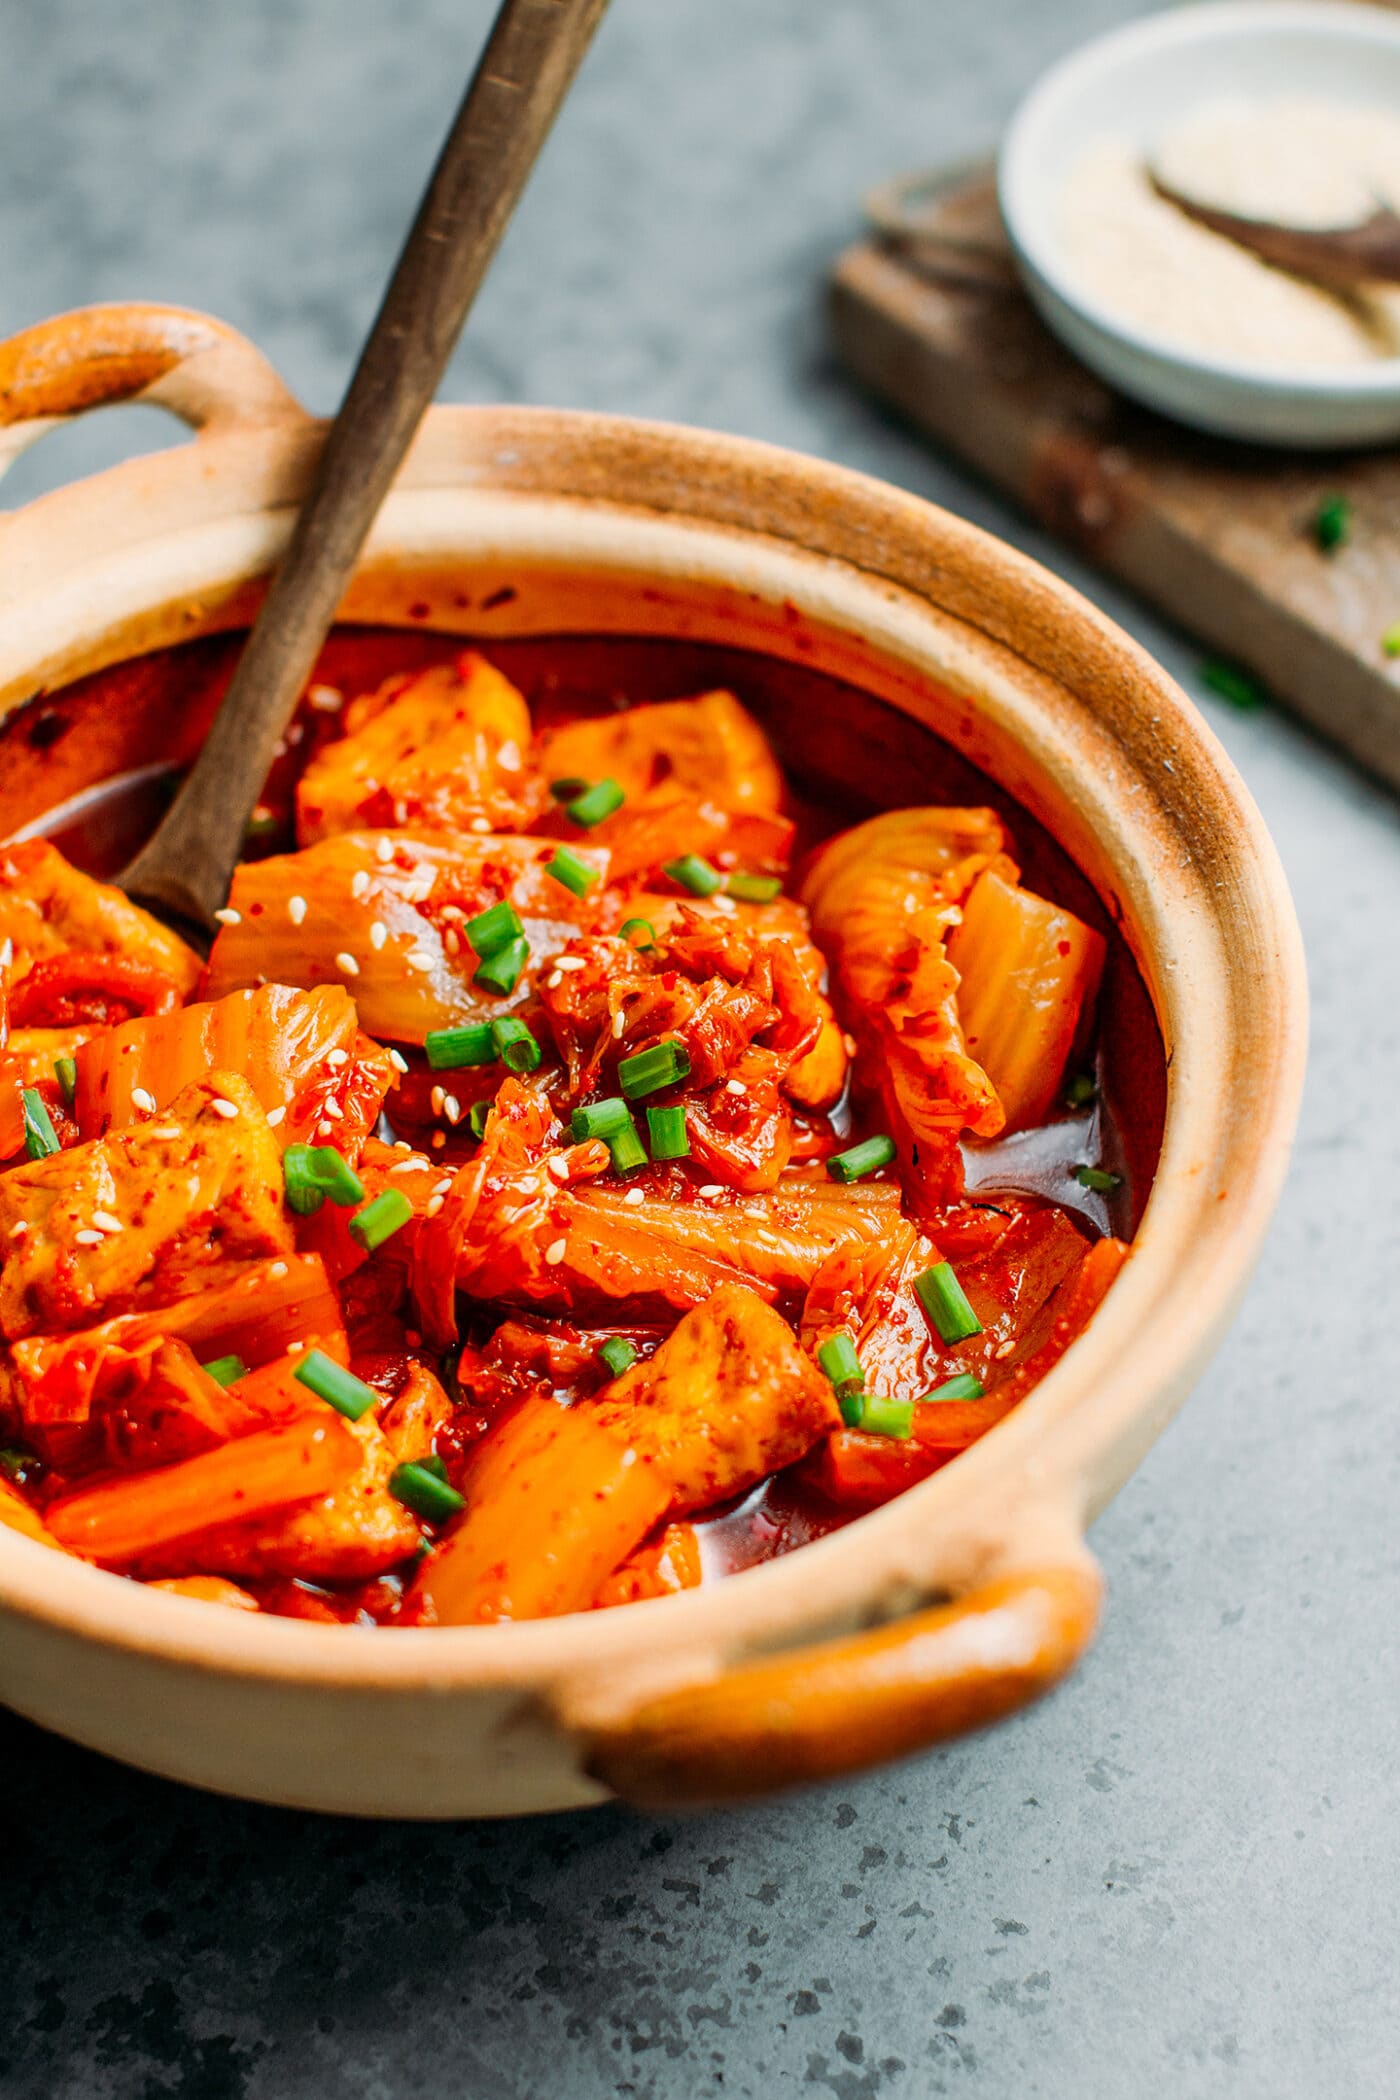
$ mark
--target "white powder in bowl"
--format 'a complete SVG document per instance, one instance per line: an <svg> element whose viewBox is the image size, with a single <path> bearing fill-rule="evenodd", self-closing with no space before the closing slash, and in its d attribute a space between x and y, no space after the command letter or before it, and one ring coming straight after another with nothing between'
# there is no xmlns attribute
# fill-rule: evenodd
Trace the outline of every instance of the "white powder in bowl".
<svg viewBox="0 0 1400 2100"><path fill-rule="evenodd" d="M1294 100L1252 104L1222 101L1204 106L1147 148L1108 138L1086 149L1070 171L1059 200L1059 232L1065 263L1080 288L1134 326L1202 353L1282 368L1354 365L1400 356L1400 287L1372 287L1348 295L1330 292L1261 261L1234 243L1203 228L1154 193L1148 175L1149 158L1172 185L1208 203L1248 216L1313 227L1357 223L1383 202L1400 207L1400 120L1385 113L1322 102Z"/></svg>

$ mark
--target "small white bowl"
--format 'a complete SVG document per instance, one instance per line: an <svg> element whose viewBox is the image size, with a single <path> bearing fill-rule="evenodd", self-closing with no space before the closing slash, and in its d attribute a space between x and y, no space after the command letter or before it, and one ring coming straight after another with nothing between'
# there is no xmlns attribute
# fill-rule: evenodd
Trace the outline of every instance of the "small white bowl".
<svg viewBox="0 0 1400 2100"><path fill-rule="evenodd" d="M1161 131L1211 100L1239 95L1261 100L1302 96L1370 108L1400 105L1400 17L1379 8L1288 0L1234 0L1155 16L1093 41L1050 70L1022 103L1005 136L997 167L1001 210L1028 292L1046 323L1075 355L1118 389L1154 409L1208 432L1302 449L1368 444L1400 437L1400 357L1359 366L1282 368L1201 353L1135 326L1077 284L1064 256L1057 220L1064 182L1082 152L1101 139L1118 137L1150 151Z"/></svg>

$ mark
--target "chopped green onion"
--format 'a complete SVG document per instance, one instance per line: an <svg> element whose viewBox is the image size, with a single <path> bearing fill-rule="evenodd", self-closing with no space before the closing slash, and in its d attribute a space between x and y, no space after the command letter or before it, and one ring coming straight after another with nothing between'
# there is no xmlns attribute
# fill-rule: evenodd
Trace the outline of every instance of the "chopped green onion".
<svg viewBox="0 0 1400 2100"><path fill-rule="evenodd" d="M831 1337L818 1348L818 1364L833 1386L845 1426L854 1428L860 1425L866 1404L864 1397L864 1374L849 1334L842 1332Z"/></svg>
<svg viewBox="0 0 1400 2100"><path fill-rule="evenodd" d="M612 1337L598 1347L596 1354L613 1378L621 1376L636 1360L638 1353L634 1345L621 1337Z"/></svg>
<svg viewBox="0 0 1400 2100"><path fill-rule="evenodd" d="M782 888L781 878L747 873L731 873L725 883L725 894L743 901L762 904L773 901L780 895Z"/></svg>
<svg viewBox="0 0 1400 2100"><path fill-rule="evenodd" d="M599 781L565 804L565 813L579 828L592 829L622 806L625 800L624 792L618 783L609 777Z"/></svg>
<svg viewBox="0 0 1400 2100"><path fill-rule="evenodd" d="M566 845L560 845L544 869L545 874L551 876L577 897L582 898L600 879L597 871L586 863Z"/></svg>
<svg viewBox="0 0 1400 2100"><path fill-rule="evenodd" d="M1313 532L1318 548L1327 553L1334 552L1345 543L1350 534L1352 515L1350 502L1342 495L1333 495L1320 502L1313 519Z"/></svg>
<svg viewBox="0 0 1400 2100"><path fill-rule="evenodd" d="M47 1107L36 1089L27 1087L22 1089L22 1117L24 1133L24 1149L29 1160L38 1160L58 1152L60 1147Z"/></svg>
<svg viewBox="0 0 1400 2100"><path fill-rule="evenodd" d="M306 1352L294 1371L294 1378L350 1421L356 1421L375 1405L379 1397L372 1388L319 1350L313 1349Z"/></svg>
<svg viewBox="0 0 1400 2100"><path fill-rule="evenodd" d="M527 941L522 935L481 961L474 975L474 982L484 989L506 995L514 990L529 960L530 953Z"/></svg>
<svg viewBox="0 0 1400 2100"><path fill-rule="evenodd" d="M501 1058L509 1070L518 1073L535 1070L541 1063L542 1053L539 1043L526 1025L511 1017L491 1023L492 1034Z"/></svg>
<svg viewBox="0 0 1400 2100"><path fill-rule="evenodd" d="M913 1401L873 1395L866 1397L859 1426L866 1433L904 1439L911 1435L913 1420Z"/></svg>
<svg viewBox="0 0 1400 2100"><path fill-rule="evenodd" d="M518 914L509 902L501 901L466 922L463 931L476 956L482 960L495 955L523 936L523 925Z"/></svg>
<svg viewBox="0 0 1400 2100"><path fill-rule="evenodd" d="M896 1148L893 1141L886 1135L878 1135L826 1159L826 1170L831 1179L848 1185L893 1161L896 1156Z"/></svg>
<svg viewBox="0 0 1400 2100"><path fill-rule="evenodd" d="M1122 1178L1118 1173L1087 1165L1078 1165L1074 1171L1074 1179L1085 1189L1097 1192L1106 1193L1118 1187L1121 1183Z"/></svg>
<svg viewBox="0 0 1400 2100"><path fill-rule="evenodd" d="M1400 621L1387 628L1381 638L1381 647L1384 654L1388 657L1400 656Z"/></svg>
<svg viewBox="0 0 1400 2100"><path fill-rule="evenodd" d="M1210 660L1200 666L1199 675L1202 683L1239 710L1246 712L1255 711L1264 706L1267 698L1264 687L1241 667L1224 660Z"/></svg>
<svg viewBox="0 0 1400 2100"><path fill-rule="evenodd" d="M658 1091L687 1077L691 1068L689 1053L683 1044L674 1040L667 1041L621 1060L618 1067L618 1076L625 1096L629 1099L637 1099Z"/></svg>
<svg viewBox="0 0 1400 2100"><path fill-rule="evenodd" d="M629 1113L624 1129L617 1130L608 1140L613 1169L620 1175L629 1174L648 1164L647 1154Z"/></svg>
<svg viewBox="0 0 1400 2100"><path fill-rule="evenodd" d="M720 872L699 855L692 853L673 861L663 863L663 871L681 886L695 896L706 898L722 888L724 879Z"/></svg>
<svg viewBox="0 0 1400 2100"><path fill-rule="evenodd" d="M942 1340L949 1345L984 1331L949 1263L944 1261L931 1267L915 1280L915 1292Z"/></svg>
<svg viewBox="0 0 1400 2100"><path fill-rule="evenodd" d="M53 1069L66 1107L71 1109L75 1098L77 1074L76 1060L71 1057L60 1057L54 1060Z"/></svg>
<svg viewBox="0 0 1400 2100"><path fill-rule="evenodd" d="M326 1196L341 1206L361 1201L364 1196L364 1187L359 1177L334 1147L313 1148L300 1143L288 1146L283 1156L284 1192L289 1207L299 1215L308 1216L318 1212Z"/></svg>
<svg viewBox="0 0 1400 2100"><path fill-rule="evenodd" d="M400 1190L386 1189L350 1220L349 1231L365 1250L372 1253L409 1222L413 1215L412 1203Z"/></svg>
<svg viewBox="0 0 1400 2100"><path fill-rule="evenodd" d="M919 1404L942 1403L980 1399L984 1396L985 1388L977 1377L970 1373L961 1373L945 1381L922 1396Z"/></svg>
<svg viewBox="0 0 1400 2100"><path fill-rule="evenodd" d="M441 1523L460 1513L465 1507L465 1499L442 1478L428 1460L404 1462L395 1468L389 1479L389 1491L402 1505L426 1521Z"/></svg>
<svg viewBox="0 0 1400 2100"><path fill-rule="evenodd" d="M226 1388L247 1374L248 1366L237 1354L230 1354L205 1363L200 1367L219 1385Z"/></svg>
<svg viewBox="0 0 1400 2100"><path fill-rule="evenodd" d="M619 1097L609 1097L603 1100L576 1108L572 1113L570 1121L571 1134L576 1142L599 1138L606 1141L631 1123L630 1113L625 1102Z"/></svg>
<svg viewBox="0 0 1400 2100"><path fill-rule="evenodd" d="M568 776L549 782L549 790L552 797L557 800L566 802L574 799L587 790L590 784L586 778L575 776Z"/></svg>
<svg viewBox="0 0 1400 2100"><path fill-rule="evenodd" d="M424 1044L428 1065L434 1070L446 1070L485 1065L496 1061L497 1049L490 1023L483 1022L430 1031L426 1036Z"/></svg>
<svg viewBox="0 0 1400 2100"><path fill-rule="evenodd" d="M1095 1100L1097 1089L1095 1079L1090 1073L1082 1072L1074 1077L1066 1088L1064 1098L1066 1105L1073 1107L1081 1107Z"/></svg>
<svg viewBox="0 0 1400 2100"><path fill-rule="evenodd" d="M484 1138L488 1118L494 1105L493 1101L479 1100L471 1105L468 1115L468 1126L473 1137L479 1142Z"/></svg>
<svg viewBox="0 0 1400 2100"><path fill-rule="evenodd" d="M646 1110L649 1143L652 1157L655 1161L679 1159L690 1155L690 1144L686 1126L684 1107L678 1105L663 1107L651 1107Z"/></svg>
<svg viewBox="0 0 1400 2100"><path fill-rule="evenodd" d="M651 922L645 918L633 917L624 922L620 930L621 937L634 947L643 951L654 949L656 942L656 931ZM634 934L640 932L646 937L639 941L633 939Z"/></svg>

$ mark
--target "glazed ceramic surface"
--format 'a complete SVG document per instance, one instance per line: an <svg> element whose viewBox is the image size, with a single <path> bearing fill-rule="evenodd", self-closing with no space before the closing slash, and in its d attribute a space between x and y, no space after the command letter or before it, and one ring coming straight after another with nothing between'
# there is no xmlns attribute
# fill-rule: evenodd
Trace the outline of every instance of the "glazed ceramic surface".
<svg viewBox="0 0 1400 2100"><path fill-rule="evenodd" d="M1072 352L1112 385L1146 405L1207 432L1298 449L1390 442L1400 435L1400 359L1385 359L1353 367L1292 370L1197 353L1125 322L1109 305L1080 289L1064 261L1056 221L1063 182L1084 149L1106 138L1130 142L1149 157L1158 134L1208 101L1317 98L1363 108L1393 107L1400 96L1400 20L1378 6L1309 4L1309 0L1237 0L1156 14L1091 41L1045 74L1016 112L999 153L998 199L1027 290L1047 324Z"/></svg>
<svg viewBox="0 0 1400 2100"><path fill-rule="evenodd" d="M799 1553L680 1596L558 1621L387 1634L235 1613L142 1588L0 1530L0 1698L49 1727L152 1770L249 1797L378 1816L499 1815L625 1797L654 1804L725 1799L857 1768L995 1719L1056 1682L1092 1638L1102 1582L1082 1535L1179 1404L1223 1331L1252 1266L1281 1183L1302 1079L1306 1000L1296 923L1273 850L1248 795L1188 701L1143 652L1067 587L993 538L896 490L808 459L708 433L547 410L434 409L382 514L341 617L497 637L588 634L715 640L838 677L926 724L1045 823L1094 885L1131 946L1154 1003L1170 1066L1159 1173L1128 1266L1087 1332L1030 1397L983 1441L913 1492ZM247 623L306 484L321 436L251 346L215 322L167 308L111 307L60 318L0 347L0 455L80 409L135 397L169 406L196 428L197 440L58 493L0 521L0 711L140 652Z"/></svg>

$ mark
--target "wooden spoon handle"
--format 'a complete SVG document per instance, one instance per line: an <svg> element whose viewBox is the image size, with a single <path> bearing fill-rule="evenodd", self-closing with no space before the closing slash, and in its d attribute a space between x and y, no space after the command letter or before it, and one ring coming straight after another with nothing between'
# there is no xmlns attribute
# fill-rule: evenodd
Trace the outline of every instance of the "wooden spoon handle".
<svg viewBox="0 0 1400 2100"><path fill-rule="evenodd" d="M1379 209L1366 219L1351 226L1314 229L1249 218L1207 204L1175 188L1154 172L1150 179L1158 195L1198 223L1248 249L1270 264L1337 290L1367 283L1400 281L1400 216L1387 208Z"/></svg>
<svg viewBox="0 0 1400 2100"><path fill-rule="evenodd" d="M326 439L317 475L211 732L162 825L119 880L130 893L211 932L242 848L246 823L380 505L420 422L535 159L607 4L607 0L505 0L453 125L337 418Z"/></svg>

